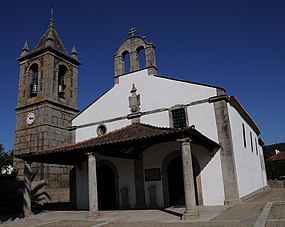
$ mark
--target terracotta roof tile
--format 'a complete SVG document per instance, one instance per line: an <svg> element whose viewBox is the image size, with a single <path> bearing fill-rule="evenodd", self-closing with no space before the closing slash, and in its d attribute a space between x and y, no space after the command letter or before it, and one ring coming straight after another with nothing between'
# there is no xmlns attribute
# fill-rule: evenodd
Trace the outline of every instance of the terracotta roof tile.
<svg viewBox="0 0 285 227"><path fill-rule="evenodd" d="M115 148L121 145L126 146L133 142L137 143L147 141L154 139L154 141L161 141L160 139L176 140L176 138L189 137L203 144L203 146L217 148L221 146L205 136L195 129L194 126L182 128L172 128L158 127L146 124L138 123L134 123L121 128L110 132L103 135L99 136L86 140L71 144L49 148L40 152L30 153L19 155L19 158L23 158L31 156L36 156L52 154L57 153L64 153L74 151L78 152L82 151L86 151L90 148L94 150L100 150L99 147L106 146Z"/></svg>
<svg viewBox="0 0 285 227"><path fill-rule="evenodd" d="M271 157L270 159L273 161L285 160L285 151L282 151L277 154Z"/></svg>

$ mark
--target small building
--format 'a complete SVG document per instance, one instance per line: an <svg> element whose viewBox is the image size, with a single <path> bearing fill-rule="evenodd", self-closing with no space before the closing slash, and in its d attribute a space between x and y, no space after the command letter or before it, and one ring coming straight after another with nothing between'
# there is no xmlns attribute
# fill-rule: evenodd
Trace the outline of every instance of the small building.
<svg viewBox="0 0 285 227"><path fill-rule="evenodd" d="M143 37L135 35L136 30L131 28L129 37L122 42L114 56L114 63L115 69L113 86L72 119L72 125L68 129L76 135L72 143L64 144L34 152L27 152L18 156L25 161L75 166L76 170L71 182L71 199L78 209L88 209L95 212L105 209L161 208L170 206L185 205L184 220L198 213L196 206L205 205L218 205L238 203L264 190L267 185L266 175L262 148L259 143L260 130L254 121L242 106L235 96L229 96L224 88L216 86L178 79L159 75L156 64L155 46ZM78 65L77 59L72 61ZM142 55L144 60L140 62Z"/></svg>
<svg viewBox="0 0 285 227"><path fill-rule="evenodd" d="M274 155L266 160L266 166L268 179L275 179L284 180L285 178L285 151L280 151L276 149L275 151L275 155Z"/></svg>

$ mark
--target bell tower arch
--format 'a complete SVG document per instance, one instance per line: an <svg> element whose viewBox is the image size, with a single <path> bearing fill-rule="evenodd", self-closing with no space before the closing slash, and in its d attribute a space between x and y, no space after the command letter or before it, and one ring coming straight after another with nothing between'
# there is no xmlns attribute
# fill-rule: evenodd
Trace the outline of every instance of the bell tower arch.
<svg viewBox="0 0 285 227"><path fill-rule="evenodd" d="M136 36L135 34L137 30L135 28L131 28L129 31L130 36L122 43L117 51L114 56L115 77L115 83L119 83L119 77L125 74L137 71L143 69L147 69L149 75L153 74L157 74L156 60L155 55L155 46L151 43L147 42L145 37ZM145 60L145 68L139 61L139 55L142 50L144 50ZM129 71L126 71L126 63L125 61L128 54L130 56L129 61Z"/></svg>
<svg viewBox="0 0 285 227"><path fill-rule="evenodd" d="M53 17L51 18L47 30L30 53L27 41L25 43L19 58L20 68L18 90L18 100L16 110L16 125L14 143L14 154L20 154L34 152L39 152L50 147L71 143L75 141L74 132L67 131L67 127L71 126L71 120L78 112L77 96L78 72L79 63L76 50L74 47L69 55L55 29ZM68 188L68 178L63 173L68 174L69 167L57 167L44 164L35 163L32 167L34 172L37 173L35 180L44 180L50 190L49 195L53 201L61 201L59 197L58 188ZM20 160L14 159L14 167L18 172L19 180L23 179L23 164Z"/></svg>

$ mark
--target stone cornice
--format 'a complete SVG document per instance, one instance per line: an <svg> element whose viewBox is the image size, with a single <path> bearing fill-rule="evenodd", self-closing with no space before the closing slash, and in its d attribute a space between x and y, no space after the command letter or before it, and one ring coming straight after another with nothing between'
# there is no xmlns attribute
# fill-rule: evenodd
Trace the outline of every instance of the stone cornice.
<svg viewBox="0 0 285 227"><path fill-rule="evenodd" d="M32 106L38 105L45 104L45 103L54 105L71 111L78 112L79 112L79 110L75 108L62 104L49 100L41 100L43 101L34 102L30 104L22 106L15 108L15 111L17 111L29 108L30 107L34 107Z"/></svg>

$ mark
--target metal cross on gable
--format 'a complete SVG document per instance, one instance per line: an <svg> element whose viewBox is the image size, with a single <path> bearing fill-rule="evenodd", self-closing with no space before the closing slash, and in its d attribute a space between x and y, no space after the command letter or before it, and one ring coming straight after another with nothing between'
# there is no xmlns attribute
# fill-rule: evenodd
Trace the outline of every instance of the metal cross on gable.
<svg viewBox="0 0 285 227"><path fill-rule="evenodd" d="M134 27L132 27L131 29L130 27L128 34L132 36L133 37L137 31L138 30Z"/></svg>

